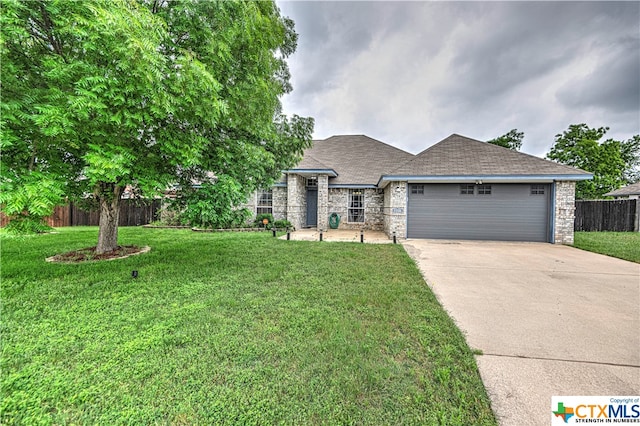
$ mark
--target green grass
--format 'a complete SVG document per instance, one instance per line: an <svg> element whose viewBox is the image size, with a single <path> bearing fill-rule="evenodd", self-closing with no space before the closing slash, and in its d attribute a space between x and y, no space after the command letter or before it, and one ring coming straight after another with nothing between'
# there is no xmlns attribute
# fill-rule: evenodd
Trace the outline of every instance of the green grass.
<svg viewBox="0 0 640 426"><path fill-rule="evenodd" d="M463 337L424 282L415 265L400 246L284 241L273 239L270 233L195 233L183 230L120 228L120 244L151 245L152 252L116 261L72 265L45 263L47 256L96 244L98 228L65 228L54 234L19 238L2 236L2 356L1 424L332 424L389 424L496 425L473 355ZM140 271L137 279L130 277L133 269Z"/></svg>
<svg viewBox="0 0 640 426"><path fill-rule="evenodd" d="M627 260L638 263L640 263L640 232L576 232L574 239L574 246L581 249Z"/></svg>

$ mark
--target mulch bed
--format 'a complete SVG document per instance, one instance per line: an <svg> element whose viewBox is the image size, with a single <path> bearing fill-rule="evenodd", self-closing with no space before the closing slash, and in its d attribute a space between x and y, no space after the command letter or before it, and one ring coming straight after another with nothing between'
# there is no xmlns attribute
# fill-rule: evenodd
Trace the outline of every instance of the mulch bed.
<svg viewBox="0 0 640 426"><path fill-rule="evenodd" d="M151 248L147 246L142 247L131 245L127 246L118 246L115 250L100 254L96 254L96 246L89 247L60 254L48 258L45 260L49 262L72 263L80 263L90 261L106 261L120 259L139 254L148 252Z"/></svg>

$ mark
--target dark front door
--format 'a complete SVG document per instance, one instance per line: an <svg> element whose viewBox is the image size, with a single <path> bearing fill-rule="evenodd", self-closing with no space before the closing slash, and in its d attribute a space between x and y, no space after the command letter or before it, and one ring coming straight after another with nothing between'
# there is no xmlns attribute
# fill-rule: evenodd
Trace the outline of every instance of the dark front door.
<svg viewBox="0 0 640 426"><path fill-rule="evenodd" d="M307 189L306 200L307 204L307 208L306 213L307 220L306 225L312 227L317 225L317 213L318 193L317 189Z"/></svg>

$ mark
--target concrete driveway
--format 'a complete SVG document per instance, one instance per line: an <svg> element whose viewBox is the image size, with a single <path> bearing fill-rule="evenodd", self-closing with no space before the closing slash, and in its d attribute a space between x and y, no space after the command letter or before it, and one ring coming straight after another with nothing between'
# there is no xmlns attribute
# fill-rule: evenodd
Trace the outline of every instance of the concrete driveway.
<svg viewBox="0 0 640 426"><path fill-rule="evenodd" d="M483 354L476 357L480 372L501 425L549 425L551 421L551 397L579 395L640 395L640 265L633 263L564 246L538 243L515 243L427 240L407 240L402 244L415 261L442 304L465 334L470 347L481 350Z"/></svg>

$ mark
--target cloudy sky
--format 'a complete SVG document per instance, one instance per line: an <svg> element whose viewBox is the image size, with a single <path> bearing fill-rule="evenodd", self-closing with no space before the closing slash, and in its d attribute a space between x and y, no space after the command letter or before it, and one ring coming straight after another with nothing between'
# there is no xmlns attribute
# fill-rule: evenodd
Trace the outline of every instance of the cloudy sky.
<svg viewBox="0 0 640 426"><path fill-rule="evenodd" d="M315 117L316 123L314 138L319 139L338 134L365 134L413 153L418 152L454 133L482 140L494 138L516 128L525 133L523 151L543 157L553 144L555 135L567 129L570 124L586 123L592 127L609 126L608 138L626 139L640 132L640 2L404 2L392 1L327 2L278 0L282 14L294 19L299 37L298 50L289 60L294 91L283 99L284 113Z"/></svg>

